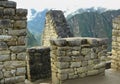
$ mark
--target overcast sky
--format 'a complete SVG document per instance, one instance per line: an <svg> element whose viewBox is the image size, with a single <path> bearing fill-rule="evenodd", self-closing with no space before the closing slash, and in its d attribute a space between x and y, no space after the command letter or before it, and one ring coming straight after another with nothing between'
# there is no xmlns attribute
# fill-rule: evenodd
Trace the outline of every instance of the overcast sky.
<svg viewBox="0 0 120 84"><path fill-rule="evenodd" d="M98 7L103 7L109 9L120 9L120 0L10 0L13 1L17 2L17 8L24 8L28 9L28 10L33 8L37 10L37 11L41 11L46 8L51 9L51 8L56 9L66 10L73 11L79 8L83 8ZM29 12L30 14L30 11Z"/></svg>

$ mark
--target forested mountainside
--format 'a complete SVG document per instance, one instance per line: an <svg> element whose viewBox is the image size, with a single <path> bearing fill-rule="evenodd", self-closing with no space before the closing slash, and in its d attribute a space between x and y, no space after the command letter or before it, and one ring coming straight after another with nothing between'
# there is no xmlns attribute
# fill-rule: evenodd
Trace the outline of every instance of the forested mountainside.
<svg viewBox="0 0 120 84"><path fill-rule="evenodd" d="M105 38L109 38L109 50L111 49L110 45L111 47L112 32L112 19L113 19L119 15L120 15L120 10L108 10L110 11L101 12L103 13L97 12L84 12L79 14L79 13L72 15L71 13L71 17L69 14L69 17L67 19L68 24L70 25L71 31L72 33L73 31L74 36L89 37Z"/></svg>

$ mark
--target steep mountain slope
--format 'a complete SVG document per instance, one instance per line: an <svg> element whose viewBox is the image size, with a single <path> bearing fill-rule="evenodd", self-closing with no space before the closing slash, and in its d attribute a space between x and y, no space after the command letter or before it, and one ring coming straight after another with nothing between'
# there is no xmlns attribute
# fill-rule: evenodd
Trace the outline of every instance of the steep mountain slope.
<svg viewBox="0 0 120 84"><path fill-rule="evenodd" d="M110 10L112 11L107 11L102 13L96 12L85 12L78 14L78 13L73 16L72 17L67 19L68 24L70 25L71 31L72 33L73 31L74 36L88 37L92 37L109 38L109 50L111 49L110 47L111 43L112 33L112 19L118 16L119 14L120 16L120 10Z"/></svg>
<svg viewBox="0 0 120 84"><path fill-rule="evenodd" d="M40 45L39 43L34 36L28 29L27 32L27 47L37 46Z"/></svg>
<svg viewBox="0 0 120 84"><path fill-rule="evenodd" d="M28 32L28 45L29 47L36 46L40 46L41 44L41 35L44 27L45 21L46 11L47 13L48 9L46 9L40 12L38 12L34 9L31 9L31 15L28 21L28 22L27 26L29 31Z"/></svg>

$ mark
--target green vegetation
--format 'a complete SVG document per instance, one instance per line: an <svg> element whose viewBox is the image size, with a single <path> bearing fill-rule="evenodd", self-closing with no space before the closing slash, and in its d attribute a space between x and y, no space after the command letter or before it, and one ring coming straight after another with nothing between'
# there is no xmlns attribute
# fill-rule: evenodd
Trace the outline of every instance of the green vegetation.
<svg viewBox="0 0 120 84"><path fill-rule="evenodd" d="M67 21L70 26L71 30L72 33L73 31L74 36L89 37L105 38L108 38L109 40L109 45L108 43L109 49L110 51L111 49L112 33L112 19L113 19L119 15L120 15L120 10L109 10L111 11L101 12L96 11L92 12L88 11L81 13L82 12L72 15L72 13L70 17L70 14L68 18L67 16Z"/></svg>

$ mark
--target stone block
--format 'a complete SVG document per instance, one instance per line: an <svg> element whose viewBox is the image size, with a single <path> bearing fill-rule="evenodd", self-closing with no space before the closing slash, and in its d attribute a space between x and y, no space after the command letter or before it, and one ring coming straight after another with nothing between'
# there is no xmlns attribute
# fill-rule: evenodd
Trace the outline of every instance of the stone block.
<svg viewBox="0 0 120 84"><path fill-rule="evenodd" d="M4 11L4 15L13 16L15 15L15 9L11 8L5 8Z"/></svg>
<svg viewBox="0 0 120 84"><path fill-rule="evenodd" d="M71 57L67 56L62 56L64 57L57 57L58 62L70 62L72 60Z"/></svg>
<svg viewBox="0 0 120 84"><path fill-rule="evenodd" d="M82 61L82 65L83 67L88 65L88 61Z"/></svg>
<svg viewBox="0 0 120 84"><path fill-rule="evenodd" d="M7 50L8 48L7 44L4 42L0 42L0 50Z"/></svg>
<svg viewBox="0 0 120 84"><path fill-rule="evenodd" d="M68 69L61 69L63 70L58 69L58 73L62 74L66 73L64 74L74 73L74 69L70 68Z"/></svg>
<svg viewBox="0 0 120 84"><path fill-rule="evenodd" d="M16 9L16 15L19 16L27 16L27 9Z"/></svg>
<svg viewBox="0 0 120 84"><path fill-rule="evenodd" d="M63 81L67 79L67 74L59 74L57 75L60 80Z"/></svg>
<svg viewBox="0 0 120 84"><path fill-rule="evenodd" d="M25 67L26 66L26 62L24 61L8 61L4 62L4 68L8 70L9 70L21 67Z"/></svg>
<svg viewBox="0 0 120 84"><path fill-rule="evenodd" d="M95 69L97 69L105 67L106 63L104 62L102 62L94 66Z"/></svg>
<svg viewBox="0 0 120 84"><path fill-rule="evenodd" d="M4 76L2 71L0 71L0 79L4 78L2 77Z"/></svg>
<svg viewBox="0 0 120 84"><path fill-rule="evenodd" d="M86 55L90 53L91 53L91 49L89 48L82 48L81 53L81 54L85 56Z"/></svg>
<svg viewBox="0 0 120 84"><path fill-rule="evenodd" d="M79 67L78 69L77 67L77 71L80 75L80 73L84 73L88 70L87 69L86 67Z"/></svg>
<svg viewBox="0 0 120 84"><path fill-rule="evenodd" d="M99 73L99 71L97 70L91 70L93 71L88 71L87 74L87 76L95 75Z"/></svg>
<svg viewBox="0 0 120 84"><path fill-rule="evenodd" d="M16 75L24 75L26 72L26 68L25 67L23 68L17 68L16 73Z"/></svg>
<svg viewBox="0 0 120 84"><path fill-rule="evenodd" d="M0 65L0 72L3 68L3 65Z"/></svg>
<svg viewBox="0 0 120 84"><path fill-rule="evenodd" d="M70 67L75 68L80 67L81 66L81 62L71 62L71 63Z"/></svg>
<svg viewBox="0 0 120 84"><path fill-rule="evenodd" d="M80 76L79 77L81 78L86 77L87 74L86 73L82 73L78 75Z"/></svg>
<svg viewBox="0 0 120 84"><path fill-rule="evenodd" d="M65 46L67 44L66 40L60 38L56 40L54 40L55 45L60 46Z"/></svg>
<svg viewBox="0 0 120 84"><path fill-rule="evenodd" d="M11 72L12 71L5 71L4 73L4 77L7 78L14 76Z"/></svg>
<svg viewBox="0 0 120 84"><path fill-rule="evenodd" d="M10 59L10 55L0 55L0 62L5 61L9 61Z"/></svg>
<svg viewBox="0 0 120 84"><path fill-rule="evenodd" d="M1 7L0 8L0 17L3 17L4 12L3 9L5 8Z"/></svg>
<svg viewBox="0 0 120 84"><path fill-rule="evenodd" d="M20 60L25 61L26 59L26 53L20 53L17 55L17 59Z"/></svg>
<svg viewBox="0 0 120 84"><path fill-rule="evenodd" d="M11 60L16 60L16 56L17 58L16 54L11 54Z"/></svg>
<svg viewBox="0 0 120 84"><path fill-rule="evenodd" d="M75 62L82 61L84 60L84 57L82 56L71 56L72 60L73 61L77 61Z"/></svg>
<svg viewBox="0 0 120 84"><path fill-rule="evenodd" d="M75 39L67 39L67 42L69 46L80 46L81 44L81 40Z"/></svg>
<svg viewBox="0 0 120 84"><path fill-rule="evenodd" d="M18 45L25 45L26 41L26 37L24 36L20 36L18 39Z"/></svg>
<svg viewBox="0 0 120 84"><path fill-rule="evenodd" d="M3 28L7 28L11 27L11 21L8 19L4 19L0 20L0 27Z"/></svg>
<svg viewBox="0 0 120 84"><path fill-rule="evenodd" d="M16 2L12 1L5 1L7 2L2 2L3 6L7 8L16 8Z"/></svg>
<svg viewBox="0 0 120 84"><path fill-rule="evenodd" d="M75 56L79 56L80 54L80 52L78 51L72 51L72 55Z"/></svg>
<svg viewBox="0 0 120 84"><path fill-rule="evenodd" d="M67 62L56 62L57 67L60 69L64 69L69 67L69 63Z"/></svg>
<svg viewBox="0 0 120 84"><path fill-rule="evenodd" d="M17 29L23 29L27 27L27 22L26 21L18 20L19 21L15 21L14 26L15 29L19 28Z"/></svg>
<svg viewBox="0 0 120 84"><path fill-rule="evenodd" d="M10 55L10 50L4 50L0 51L0 56L3 55Z"/></svg>
<svg viewBox="0 0 120 84"><path fill-rule="evenodd" d="M11 46L10 49L13 53L18 53L25 52L26 51L26 47L24 46Z"/></svg>
<svg viewBox="0 0 120 84"><path fill-rule="evenodd" d="M9 30L8 33L9 35L16 36L26 36L27 35L26 30L27 29L16 30L18 29L14 30Z"/></svg>

